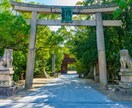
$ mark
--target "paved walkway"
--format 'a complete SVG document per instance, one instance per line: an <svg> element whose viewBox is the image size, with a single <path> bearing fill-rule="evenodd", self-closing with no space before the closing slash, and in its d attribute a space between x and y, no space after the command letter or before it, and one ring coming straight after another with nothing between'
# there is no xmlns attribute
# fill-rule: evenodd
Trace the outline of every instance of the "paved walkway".
<svg viewBox="0 0 132 108"><path fill-rule="evenodd" d="M124 102L114 102L106 97L106 96L100 93L88 85L85 80L80 80L82 79L77 78L77 75L63 75L58 78L54 79L49 83L42 87L36 90L36 91L26 95L26 96L16 101L17 100L0 100L0 108L132 108L132 103Z"/></svg>

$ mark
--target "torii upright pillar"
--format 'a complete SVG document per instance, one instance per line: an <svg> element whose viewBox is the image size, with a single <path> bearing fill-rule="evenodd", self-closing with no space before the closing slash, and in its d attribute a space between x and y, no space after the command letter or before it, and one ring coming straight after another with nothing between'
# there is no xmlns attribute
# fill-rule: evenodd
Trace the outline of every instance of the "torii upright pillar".
<svg viewBox="0 0 132 108"><path fill-rule="evenodd" d="M27 60L26 75L25 87L26 89L30 89L32 86L33 80L33 76L35 61L35 51L36 39L36 35L37 21L37 13L38 12L34 11L32 13L31 25L30 34L30 38L29 47Z"/></svg>
<svg viewBox="0 0 132 108"><path fill-rule="evenodd" d="M96 30L97 42L98 56L99 67L100 83L105 87L107 87L107 83L108 83L107 79L107 75L106 62L105 47L104 36L103 25L102 14L100 13L96 13Z"/></svg>

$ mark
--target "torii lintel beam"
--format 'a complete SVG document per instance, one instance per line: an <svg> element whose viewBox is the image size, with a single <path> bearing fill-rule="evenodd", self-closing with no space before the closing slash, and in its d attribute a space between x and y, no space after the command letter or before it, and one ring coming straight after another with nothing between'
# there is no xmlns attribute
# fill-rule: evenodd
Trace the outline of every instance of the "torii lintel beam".
<svg viewBox="0 0 132 108"><path fill-rule="evenodd" d="M42 25L57 26L64 26L62 25L71 26L96 26L96 21L94 20L82 20L84 21L78 20L73 20L73 22L71 23L62 23L61 20L38 20L37 23L38 25ZM122 21L120 20L103 20L103 26L122 26ZM29 20L28 21L29 23Z"/></svg>
<svg viewBox="0 0 132 108"><path fill-rule="evenodd" d="M17 2L13 2L15 1L10 0L11 5L13 5L15 9L16 10L22 12L28 12L37 11L38 13L51 14L61 14L62 8L63 7L69 7L73 8L73 14L92 14L100 12L105 13L113 12L114 11L118 8L117 5L113 4L107 4L99 5L83 6L60 6L44 5L32 4Z"/></svg>

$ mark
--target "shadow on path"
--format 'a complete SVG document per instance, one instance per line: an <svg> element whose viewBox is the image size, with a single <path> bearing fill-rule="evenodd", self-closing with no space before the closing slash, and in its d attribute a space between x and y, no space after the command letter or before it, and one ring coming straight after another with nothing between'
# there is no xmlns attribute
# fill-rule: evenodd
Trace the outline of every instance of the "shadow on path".
<svg viewBox="0 0 132 108"><path fill-rule="evenodd" d="M87 84L85 80L81 79L78 78L77 74L71 74L69 75L63 75L58 78L53 79L52 81L44 86L36 90L36 91L26 95L26 96L18 100L13 102L11 101L4 103L0 103L0 108L132 108L132 103L123 102L125 103L119 102L114 102L108 98L104 95L97 91Z"/></svg>

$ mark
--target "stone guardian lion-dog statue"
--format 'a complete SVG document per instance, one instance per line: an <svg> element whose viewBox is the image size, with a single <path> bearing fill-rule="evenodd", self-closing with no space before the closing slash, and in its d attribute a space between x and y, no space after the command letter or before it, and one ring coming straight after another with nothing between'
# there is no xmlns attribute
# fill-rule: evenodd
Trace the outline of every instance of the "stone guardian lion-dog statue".
<svg viewBox="0 0 132 108"><path fill-rule="evenodd" d="M5 49L4 54L1 58L0 61L0 68L12 68L13 56L12 57L13 53L13 50L11 49Z"/></svg>
<svg viewBox="0 0 132 108"><path fill-rule="evenodd" d="M120 58L121 70L132 70L132 58L131 58L127 49L122 49L124 50L120 50Z"/></svg>

